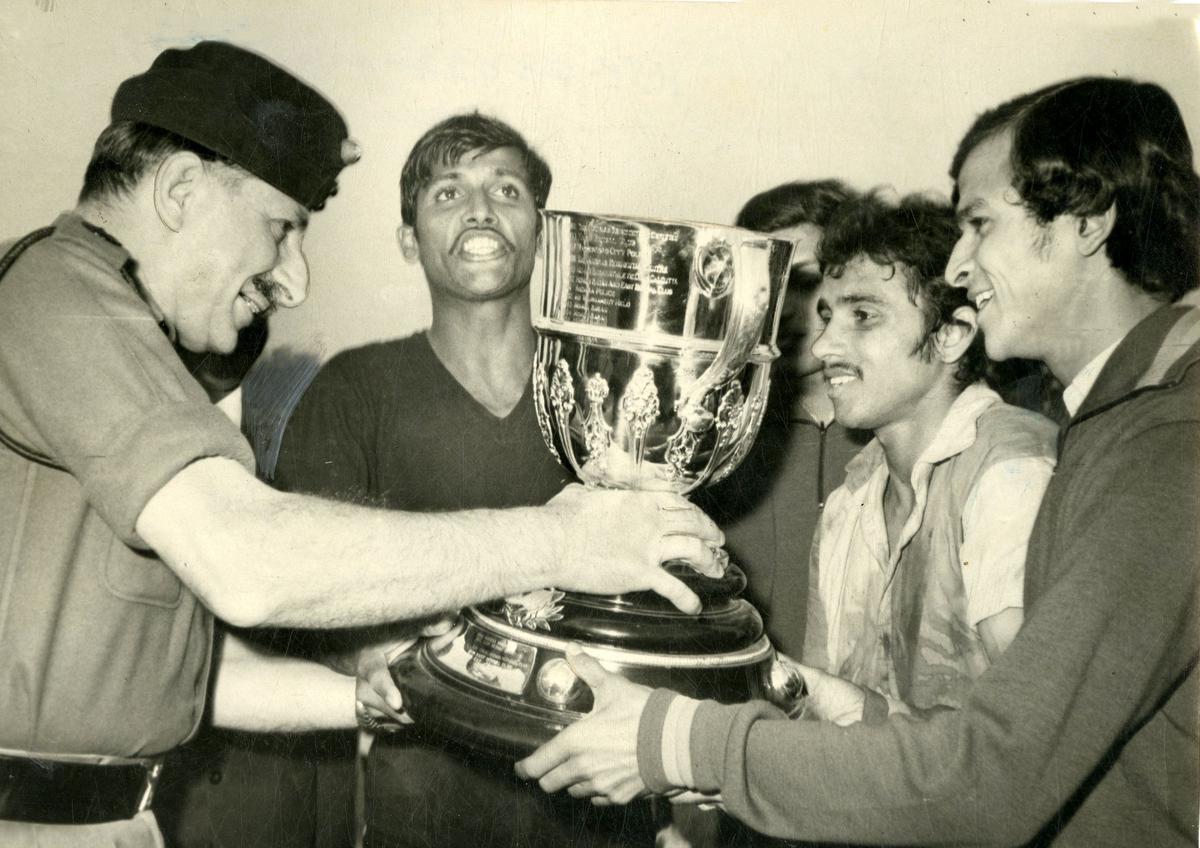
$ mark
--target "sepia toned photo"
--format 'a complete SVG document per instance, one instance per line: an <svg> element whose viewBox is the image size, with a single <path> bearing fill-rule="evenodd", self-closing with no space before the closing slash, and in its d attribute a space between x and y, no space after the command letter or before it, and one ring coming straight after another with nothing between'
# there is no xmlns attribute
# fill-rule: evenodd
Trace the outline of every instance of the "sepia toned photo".
<svg viewBox="0 0 1200 848"><path fill-rule="evenodd" d="M1200 4L1032 0L261 0L9 0L0 14L0 173L8 201L0 206L0 846L395 848L766 848L831 845L1194 846L1200 838L1200 174Z"/></svg>

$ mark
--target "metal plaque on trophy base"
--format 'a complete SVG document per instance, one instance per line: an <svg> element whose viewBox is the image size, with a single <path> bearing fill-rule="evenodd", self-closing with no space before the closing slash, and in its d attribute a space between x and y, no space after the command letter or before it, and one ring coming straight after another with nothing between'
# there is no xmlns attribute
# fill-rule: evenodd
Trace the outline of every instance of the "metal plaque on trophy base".
<svg viewBox="0 0 1200 848"><path fill-rule="evenodd" d="M727 226L544 211L541 259L533 281L534 326L539 336L533 378L538 421L549 449L587 485L612 488L670 490L683 494L728 475L746 455L760 426L768 394L770 362L779 354L774 344L792 249L791 242ZM564 659L568 643L577 642L604 665L633 681L728 703L763 697L790 711L797 702L803 683L777 663L757 611L740 596L746 578L732 563L721 578L703 578L684 563L666 565L701 597L703 610L688 616L652 592L597 596L544 589L466 610L454 629L405 654L391 667L419 728L506 757L521 758L592 707L592 695Z"/></svg>

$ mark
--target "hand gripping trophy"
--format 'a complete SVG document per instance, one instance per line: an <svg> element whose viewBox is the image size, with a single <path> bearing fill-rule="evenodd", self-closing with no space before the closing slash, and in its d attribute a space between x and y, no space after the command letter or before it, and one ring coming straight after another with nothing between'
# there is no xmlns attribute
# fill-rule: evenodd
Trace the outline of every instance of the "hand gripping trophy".
<svg viewBox="0 0 1200 848"><path fill-rule="evenodd" d="M538 343L533 375L536 411L546 445L588 486L689 491L727 476L747 454L762 421L769 385L769 366L779 353L774 343L792 248L790 242L731 227L544 211L542 253L532 292ZM412 715L423 728L506 757L524 756L592 707L592 694L565 661L566 645L577 641L604 665L634 681L729 703L764 697L791 712L803 691L800 677L776 661L758 613L741 597L745 575L731 563L720 578L703 577L682 561L665 565L704 601L699 615L686 615L652 592L598 597L547 589L468 609L451 632L422 643L391 666Z"/></svg>

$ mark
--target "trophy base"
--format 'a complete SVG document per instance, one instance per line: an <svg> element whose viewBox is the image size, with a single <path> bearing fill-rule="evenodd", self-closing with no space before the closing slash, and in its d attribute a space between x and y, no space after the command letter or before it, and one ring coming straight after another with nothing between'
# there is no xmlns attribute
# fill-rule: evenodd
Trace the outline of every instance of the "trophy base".
<svg viewBox="0 0 1200 848"><path fill-rule="evenodd" d="M789 710L802 685L785 674L763 630L760 616L747 601L729 595L706 604L703 612L695 616L638 605L646 593L617 596L576 595L546 590L552 612L542 617L511 614L512 601L467 609L451 632L423 642L393 662L391 672L403 694L407 710L421 730L512 761L525 756L593 708L592 693L565 660L568 645L578 643L605 667L636 683L675 690L691 697L734 703L764 697Z"/></svg>

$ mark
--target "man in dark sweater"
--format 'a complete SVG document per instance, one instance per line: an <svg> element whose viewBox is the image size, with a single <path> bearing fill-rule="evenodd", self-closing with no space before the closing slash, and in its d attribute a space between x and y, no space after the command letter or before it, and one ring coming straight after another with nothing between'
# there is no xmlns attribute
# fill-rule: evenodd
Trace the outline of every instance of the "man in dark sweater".
<svg viewBox="0 0 1200 848"><path fill-rule="evenodd" d="M1200 484L1200 316L1195 291L1200 280L1200 181L1193 169L1191 145L1176 103L1156 85L1106 77L1071 80L1017 98L979 117L960 145L951 170L962 233L945 276L969 292L992 358L1025 357L1043 360L1062 384L1070 418L1059 436L1059 464L1042 503L1026 556L1025 623L1007 652L976 681L963 708L924 720L902 717L844 728L787 718L764 703L727 706L634 687L578 654L575 667L598 691L595 711L517 766L547 788L619 803L644 792L694 791L719 799L732 814L763 831L795 839L881 844L1196 845L1198 800L1198 571L1200 540L1195 527Z"/></svg>

